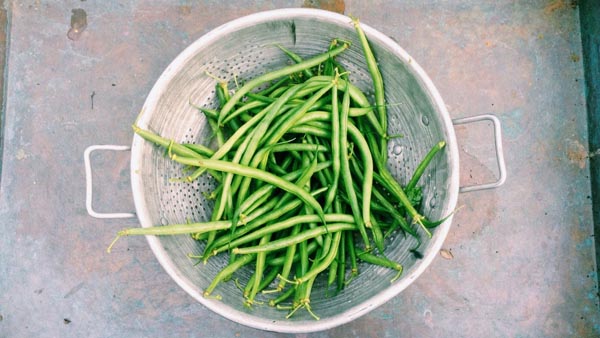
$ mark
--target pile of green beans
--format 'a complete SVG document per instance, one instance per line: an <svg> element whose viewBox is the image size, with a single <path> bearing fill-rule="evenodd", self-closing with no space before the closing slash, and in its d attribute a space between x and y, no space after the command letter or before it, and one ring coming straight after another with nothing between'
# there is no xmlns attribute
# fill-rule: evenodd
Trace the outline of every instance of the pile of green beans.
<svg viewBox="0 0 600 338"><path fill-rule="evenodd" d="M220 107L214 109L198 108L206 117L213 131L216 149L197 144L178 143L134 125L134 131L141 137L166 149L171 159L190 169L186 180L193 181L207 172L219 183L212 195L215 199L211 220L203 222L120 230L117 238L127 235L162 235L189 234L206 245L203 254L194 258L205 261L216 255L229 254L229 264L218 273L204 292L204 296L212 297L219 284L233 278L235 272L248 264L255 271L245 285L238 284L243 293L244 304L250 307L259 304L255 297L260 293L269 299L268 304L289 311L288 317L303 307L317 319L310 306L312 284L319 275L326 275L328 286L339 292L358 274L358 262L362 261L398 271L395 279L402 273L402 265L385 257L385 237L397 231L421 240L415 227L420 227L431 237L429 230L443 221L432 222L417 211L422 199L421 188L417 185L426 167L446 143L441 140L423 159L406 186L402 187L393 177L386 166L388 149L387 116L383 80L373 53L359 23L355 20L355 26L373 83L374 102L370 102L366 95L349 81L349 75L335 57L351 46L348 42L334 39L326 52L304 60L291 51L279 46L294 64L261 75L230 92L224 80L215 86Z"/></svg>

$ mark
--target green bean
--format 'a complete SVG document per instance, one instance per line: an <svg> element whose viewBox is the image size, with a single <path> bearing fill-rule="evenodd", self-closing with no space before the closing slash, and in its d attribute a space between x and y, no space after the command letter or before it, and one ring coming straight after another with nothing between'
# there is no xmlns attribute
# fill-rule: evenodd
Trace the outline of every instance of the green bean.
<svg viewBox="0 0 600 338"><path fill-rule="evenodd" d="M237 258L233 263L231 263L220 271L215 277L212 281L210 285L206 288L203 294L205 298L206 297L210 296L218 284L224 279L232 275L236 271L243 266L251 262L255 258L256 254L248 254Z"/></svg>
<svg viewBox="0 0 600 338"><path fill-rule="evenodd" d="M219 107L222 108L226 103L229 100L230 96L227 87L227 83L225 82L218 82L215 87L215 92L216 92L219 103Z"/></svg>
<svg viewBox="0 0 600 338"><path fill-rule="evenodd" d="M403 271L403 268L401 264L394 262L383 256L377 256L367 252L358 253L358 258L368 263L396 270L399 273L390 281L392 282L399 278Z"/></svg>
<svg viewBox="0 0 600 338"><path fill-rule="evenodd" d="M268 165L271 172L275 174L280 176L284 176L288 171L284 166L278 165L276 161L277 161L274 153L271 153L268 158ZM284 159L284 163L282 164L287 164L287 165L291 164L292 160L292 158L288 156Z"/></svg>
<svg viewBox="0 0 600 338"><path fill-rule="evenodd" d="M331 181L331 186L326 197L323 209L327 212L331 206L336 195L340 173L341 162L340 147L341 145L339 141L341 137L340 132L340 116L338 104L338 88L337 84L332 87L332 100L331 123L331 135L332 161L333 176Z"/></svg>
<svg viewBox="0 0 600 338"><path fill-rule="evenodd" d="M375 217L371 214L371 221L372 225L371 229L373 241L375 243L375 247L379 250L380 254L384 252L384 237L380 227L379 223Z"/></svg>
<svg viewBox="0 0 600 338"><path fill-rule="evenodd" d="M270 85L266 88L265 89L258 92L256 93L258 94L267 96L272 94L274 92L281 89L287 87L285 86L289 81L289 77L285 76L283 76L278 80L274 83Z"/></svg>
<svg viewBox="0 0 600 338"><path fill-rule="evenodd" d="M295 288L288 288L288 290L287 290L278 297L274 299L269 301L269 305L273 307L277 306L277 305L286 300L295 292Z"/></svg>
<svg viewBox="0 0 600 338"><path fill-rule="evenodd" d="M355 247L354 242L353 234L350 232L346 232L346 239L347 249L348 255L350 259L351 272L350 273L350 280L349 280L343 284L351 281L354 277L358 275L358 267Z"/></svg>
<svg viewBox="0 0 600 338"><path fill-rule="evenodd" d="M223 184L222 182L223 188L220 197L220 202L217 209L213 210L213 215L217 215L215 220L218 220L222 218L225 211L228 207L233 207L231 204L231 184L233 180L234 176L232 172L227 172L224 179ZM237 150L231 162L233 164L239 163L245 151L248 147L251 141L250 137L245 139ZM233 226L231 228L231 232L235 231L237 220L234 220Z"/></svg>
<svg viewBox="0 0 600 338"><path fill-rule="evenodd" d="M423 223L427 219L417 211L412 204L400 184L396 181L387 168L386 164L382 157L380 152L374 151L372 153L375 165L379 170L379 174L381 181L388 190L403 206L411 217L413 223L418 223L430 238L432 235ZM366 134L367 141L371 148L376 147L376 141L373 134L367 133Z"/></svg>
<svg viewBox="0 0 600 338"><path fill-rule="evenodd" d="M282 189L295 195L313 208L319 217L324 221L324 213L320 205L309 193L293 184L288 181L284 180L277 176L265 171L242 165L219 160L205 159L199 160L182 157L178 157L174 155L172 159L183 164L202 167L209 169L231 173L239 175L251 177L274 185Z"/></svg>
<svg viewBox="0 0 600 338"><path fill-rule="evenodd" d="M341 237L339 245L337 258L338 260L338 265L337 292L341 291L344 287L345 283L346 259L346 234L352 232L346 232L342 234L341 233Z"/></svg>
<svg viewBox="0 0 600 338"><path fill-rule="evenodd" d="M272 153L279 152L295 151L318 152L327 152L330 150L327 146L319 144L295 143L286 143L282 144L278 144L270 148Z"/></svg>
<svg viewBox="0 0 600 338"><path fill-rule="evenodd" d="M213 150L201 144L181 144L185 147L195 152L203 157L210 157L214 154Z"/></svg>
<svg viewBox="0 0 600 338"><path fill-rule="evenodd" d="M315 156L311 159L308 153L303 153L303 156L301 158L301 163L302 167L306 167L310 165L311 161L312 161L311 167L317 163L317 156ZM308 180L301 185L298 185L308 191L311 191L311 185L310 180ZM308 206L304 205L303 213L308 215L313 213ZM323 239L321 235L315 239L320 246L323 246ZM307 222L309 228L314 228L317 226L316 222ZM307 142L304 138L302 142ZM311 176L312 178L312 173Z"/></svg>
<svg viewBox="0 0 600 338"><path fill-rule="evenodd" d="M195 108L201 112L205 115L207 119L210 119L217 120L219 112L217 110L203 107L197 106L193 104L190 101L190 105L191 105Z"/></svg>
<svg viewBox="0 0 600 338"><path fill-rule="evenodd" d="M338 267L339 263L339 250L338 253L338 258L332 261L328 268L328 275L327 284L328 288L330 286L336 281L337 277Z"/></svg>
<svg viewBox="0 0 600 338"><path fill-rule="evenodd" d="M268 265L273 266L281 266L283 265L286 258L283 254L282 256L277 257L270 260L269 259ZM311 242L307 244L307 251L309 255L311 255L316 252L317 248L319 248L318 244L314 241L311 241ZM300 260L300 256L297 251L293 258L293 262L295 263L299 261Z"/></svg>
<svg viewBox="0 0 600 338"><path fill-rule="evenodd" d="M300 188L303 188L305 184L309 181L311 177L317 169L318 165L316 161L313 161L308 167L307 169L302 171L302 173L295 184ZM234 224L236 224L238 214L244 210L244 203L240 203L243 205L238 207L234 219ZM284 203L288 203L283 199L274 207L276 208L281 207ZM234 232L232 226L232 236Z"/></svg>
<svg viewBox="0 0 600 338"><path fill-rule="evenodd" d="M327 130L329 131L331 126L330 123L319 121L308 121L302 124L298 123L294 126L307 126L320 129Z"/></svg>
<svg viewBox="0 0 600 338"><path fill-rule="evenodd" d="M240 212L246 213L250 213L252 208L257 202L260 199L264 196L268 196L276 187L273 185L265 185L246 198L243 203L239 208ZM305 172L302 170L297 170L281 176L282 179L290 181L299 178Z"/></svg>
<svg viewBox="0 0 600 338"><path fill-rule="evenodd" d="M340 78L337 82L340 90L345 91L343 92L349 91L351 97L354 102L361 108L369 108L369 111L366 112L366 116L370 124L374 129L376 133L382 137L385 137L384 130L376 116L373 111L370 103L365 95L359 88L355 86L350 82ZM329 76L316 76L306 81L307 82L320 82L327 83L332 81L333 77Z"/></svg>
<svg viewBox="0 0 600 338"><path fill-rule="evenodd" d="M213 155L210 159L217 160L222 159L234 146L241 138L245 134L250 130L267 114L269 109L272 105L269 105L247 122L234 133L226 142L219 142L219 148ZM188 177L188 181L192 181L201 175L206 169L204 168L198 168L193 174Z"/></svg>
<svg viewBox="0 0 600 338"><path fill-rule="evenodd" d="M271 267L270 268L263 279L259 286L259 292L265 293L267 287L276 279L279 274L279 270L277 268ZM268 261L270 258L266 260Z"/></svg>
<svg viewBox="0 0 600 338"><path fill-rule="evenodd" d="M382 128L383 136L380 140L380 146L381 156L386 162L387 158L387 115L384 94L384 89L382 77L378 67L377 62L359 22L356 18L353 21L354 26L362 46L368 69L371 76L374 88L374 92L376 103L376 108L378 112L379 121Z"/></svg>
<svg viewBox="0 0 600 338"><path fill-rule="evenodd" d="M305 115L297 121L296 125L300 125L315 121L326 122L331 120L331 113L328 111L311 111Z"/></svg>
<svg viewBox="0 0 600 338"><path fill-rule="evenodd" d="M299 63L303 61L303 60L300 56L293 52L287 49L281 45L279 44L275 44L278 48L282 50L286 55L296 63ZM313 72L308 68L303 70L303 72L307 78L311 78L313 76Z"/></svg>
<svg viewBox="0 0 600 338"><path fill-rule="evenodd" d="M256 255L255 272L255 277L253 281L250 293L246 299L244 304L249 307L254 303L254 299L259 291L262 278L264 272L265 264L267 253L265 252L261 252ZM263 245L269 242L272 234L267 234L260 239L259 245Z"/></svg>
<svg viewBox="0 0 600 338"><path fill-rule="evenodd" d="M362 190L362 214L364 223L367 228L371 227L370 215L371 193L372 195L373 175L374 167L371 153L368 145L361 132L350 122L347 123L347 132L354 141L358 148L364 163L363 162L364 168Z"/></svg>
<svg viewBox="0 0 600 338"><path fill-rule="evenodd" d="M369 112L373 110L373 108L371 107L350 107L349 113L349 117L359 117L364 116ZM332 109L331 105L325 105L322 107L324 112L330 112Z"/></svg>
<svg viewBox="0 0 600 338"><path fill-rule="evenodd" d="M333 50L327 52L293 65L288 66L262 75L249 81L245 85L238 89L235 93L220 111L219 120L218 119L219 125L223 121L236 103L247 93L256 87L266 82L310 68L319 64L331 57L332 57L342 52L349 47L349 43L344 43Z"/></svg>
<svg viewBox="0 0 600 338"><path fill-rule="evenodd" d="M272 251L279 250L293 244L297 244L306 240L311 239L329 232L334 233L339 231L352 230L356 230L356 225L353 223L335 223L331 224L327 224L327 227L323 226L320 226L314 229L309 229L293 237L288 237L272 241L267 244L261 246L245 247L241 248L237 247L231 250L237 254L247 254L268 251Z"/></svg>
<svg viewBox="0 0 600 338"><path fill-rule="evenodd" d="M405 190L408 192L413 190L418 182L423 173L431 161L440 150L444 148L446 144L445 141L441 141L434 145L431 149L420 163L414 172L408 184L406 185Z"/></svg>
<svg viewBox="0 0 600 338"><path fill-rule="evenodd" d="M281 107L300 89L304 86L302 85L296 85L291 87L271 105L268 111L248 137L249 141L249 146L244 150L244 154L239 162L244 165L249 165L257 149L262 138L267 131L273 120L280 111ZM247 191L249 187L251 178L246 175L242 182L242 188L237 191L238 205L245 199Z"/></svg>
<svg viewBox="0 0 600 338"><path fill-rule="evenodd" d="M314 127L305 125L300 125L302 126L295 126L289 129L288 132L290 133L301 134L305 134L314 136L324 138L330 137L331 133L329 131Z"/></svg>
<svg viewBox="0 0 600 338"><path fill-rule="evenodd" d="M253 109L258 108L263 108L268 105L267 103L259 101L252 101L254 102L250 102L246 103L242 106L231 113L227 118L223 120L223 124L225 125L235 118ZM236 130L240 128L235 128ZM218 117L218 113L217 111L217 115Z"/></svg>
<svg viewBox="0 0 600 338"><path fill-rule="evenodd" d="M340 175L342 179L347 197L350 203L350 205L355 222L364 242L366 250L370 249L370 243L365 228L366 224L360 210L355 192L352 185L352 178L349 166L349 162L346 153L348 146L347 140L348 128L348 112L350 101L349 91L346 91L343 96L342 110L340 116L340 135L339 139L340 157ZM368 217L369 213L365 216Z"/></svg>
<svg viewBox="0 0 600 338"><path fill-rule="evenodd" d="M226 245L214 250L213 254L217 254L239 246L256 240L268 234L284 230L294 226L297 224L316 222L320 220L319 216L312 214L301 215L288 218L282 221L265 226L251 233L233 240ZM343 214L325 214L323 219L327 222L340 222L351 223L354 221L352 216Z"/></svg>
<svg viewBox="0 0 600 338"><path fill-rule="evenodd" d="M292 195L288 195L282 199L286 203L281 203L281 205L275 208L274 206L278 205L278 201L274 199L266 204L264 209L261 207L245 218L246 225L240 228L236 231L235 236L231 236L231 234L225 235L216 240L214 246L221 246L232 241L234 239L242 236L253 230L262 226L267 223L280 218L285 218L283 216L299 207L302 203L300 199L289 201L286 197ZM315 196L323 192L325 188L321 188L310 193ZM274 209L270 212L265 214L266 210Z"/></svg>
<svg viewBox="0 0 600 338"><path fill-rule="evenodd" d="M395 220L397 220L402 229L413 236L418 238L418 235L416 231L410 227L408 223L405 219L394 207L378 190L374 190L374 195L377 200L384 206Z"/></svg>
<svg viewBox="0 0 600 338"><path fill-rule="evenodd" d="M274 134L269 135L264 139L262 144L266 146L276 144L287 131L294 126L299 119L306 113L311 106L333 87L333 83L330 83L321 89L310 98L302 105L293 111L293 114L292 114L284 120L283 124L274 129Z"/></svg>
<svg viewBox="0 0 600 338"><path fill-rule="evenodd" d="M106 250L110 253L110 252L115 243L120 237L134 235L155 235L159 236L166 235L189 234L196 233L202 233L219 230L228 229L231 225L231 221L217 221L213 222L201 222L182 224L171 224L163 226L157 226L142 228L129 228L118 231L117 236Z"/></svg>
<svg viewBox="0 0 600 338"><path fill-rule="evenodd" d="M277 289L279 291L283 290L285 286L287 278L288 278L292 267L294 256L296 253L296 249L297 245L294 244L289 246L286 251L285 258L281 272L281 276L280 281L278 284ZM294 226L290 235L293 236L297 235L301 229L301 224L299 223Z"/></svg>
<svg viewBox="0 0 600 338"><path fill-rule="evenodd" d="M266 104L271 103L276 101L276 99L271 97L258 94L248 93L245 95L250 99L254 100L255 101L261 102Z"/></svg>
<svg viewBox="0 0 600 338"><path fill-rule="evenodd" d="M225 141L224 140L224 135L222 130L219 126L217 122L217 121L214 120L209 118L208 121L209 125L211 128L213 132L213 136L216 137L218 147L222 147ZM200 175L196 176L197 177Z"/></svg>
<svg viewBox="0 0 600 338"><path fill-rule="evenodd" d="M326 256L321 260L314 266L305 274L297 278L296 279L296 283L301 284L313 278L328 267L335 258L337 254L339 248L340 242L343 232L342 231L338 231L333 233L333 242Z"/></svg>
<svg viewBox="0 0 600 338"><path fill-rule="evenodd" d="M144 130L136 125L132 125L134 132L146 140L161 146L166 149L170 149L172 153L180 156L184 156L192 158L202 159L204 157L193 150L187 147L180 144L174 142L158 135L148 130Z"/></svg>

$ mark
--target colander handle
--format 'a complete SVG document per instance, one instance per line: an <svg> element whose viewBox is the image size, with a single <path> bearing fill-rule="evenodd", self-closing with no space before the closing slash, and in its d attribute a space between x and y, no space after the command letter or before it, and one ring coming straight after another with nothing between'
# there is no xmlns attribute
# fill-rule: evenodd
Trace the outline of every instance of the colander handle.
<svg viewBox="0 0 600 338"><path fill-rule="evenodd" d="M90 157L92 152L99 150L126 151L132 149L128 146L114 145L93 145L86 148L84 152L84 160L86 180L86 208L89 215L96 218L100 218L104 219L109 218L132 218L136 216L135 214L131 213L100 213L95 211L92 206L92 198L93 194L92 183L92 171Z"/></svg>
<svg viewBox="0 0 600 338"><path fill-rule="evenodd" d="M460 193L496 188L504 184L506 179L506 168L503 151L500 120L495 115L488 114L479 115L470 117L454 119L452 121L454 125L466 124L488 120L493 123L495 144L496 157L499 171L499 176L496 182L474 185L464 186L459 189Z"/></svg>

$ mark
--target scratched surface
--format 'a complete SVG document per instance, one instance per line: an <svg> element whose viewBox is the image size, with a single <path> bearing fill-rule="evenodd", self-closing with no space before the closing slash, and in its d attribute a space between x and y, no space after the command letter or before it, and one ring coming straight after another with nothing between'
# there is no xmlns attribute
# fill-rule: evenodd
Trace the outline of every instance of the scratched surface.
<svg viewBox="0 0 600 338"><path fill-rule="evenodd" d="M110 256L103 251L119 228L137 225L135 220L97 220L86 215L82 153L89 144L130 144L132 123L156 78L178 53L209 30L232 19L258 11L283 7L323 7L351 14L396 40L427 72L440 91L453 118L493 112L502 120L509 179L501 189L459 195L459 204L464 206L455 218L443 252L416 282L394 300L351 323L329 331L297 337L600 337L600 321L589 178L585 100L578 11L571 1L506 1L407 1L273 1L71 1L17 1L7 4L10 25L4 147L0 202L0 337L142 337L181 336L194 337L272 337L285 336L247 328L213 314L182 291L159 266L143 238L124 238ZM100 211L133 211L127 153L102 153L94 156L95 206ZM464 185L494 179L496 172L489 125L456 126L461 152L461 180Z"/></svg>

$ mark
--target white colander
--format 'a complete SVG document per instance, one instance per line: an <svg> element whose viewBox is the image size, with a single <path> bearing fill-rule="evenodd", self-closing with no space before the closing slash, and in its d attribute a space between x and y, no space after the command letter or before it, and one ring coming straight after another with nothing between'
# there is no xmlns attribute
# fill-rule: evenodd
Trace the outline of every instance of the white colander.
<svg viewBox="0 0 600 338"><path fill-rule="evenodd" d="M359 42L350 18L335 13L311 9L285 9L258 13L235 20L215 29L192 44L171 63L155 84L144 104L137 125L179 142L207 143L210 133L205 117L188 102L205 107L216 107L215 79L206 74L229 80L229 88L235 88L235 82L250 79L261 73L289 64L289 58L273 44L279 44L305 57L313 56L326 50L334 37L352 42L352 47L338 56L338 60L350 73L351 80L366 93L372 94L370 78ZM298 311L291 319L285 319L287 312L258 304L251 309L244 306L241 292L233 282L223 283L213 292L223 299L204 298L202 294L213 278L229 261L225 255L211 258L206 265L196 265L187 255L203 253L204 245L186 236L147 237L151 248L164 268L180 286L203 305L225 317L242 324L261 329L283 332L306 332L323 330L343 324L365 314L398 294L415 280L433 260L442 245L452 221L451 217L433 231L433 236L421 245L422 259L415 259L408 249L415 245L414 239L399 235L388 240L385 256L404 265L403 277L391 284L395 271L366 264L359 266L360 274L340 293L334 297L326 295L325 281L317 279L311 295L311 308L321 319L316 321L305 311ZM389 134L404 134L403 138L390 140L388 167L401 184L405 184L418 163L432 146L440 140L448 142L446 148L435 160L422 178L423 194L422 213L432 219L439 219L455 210L459 189L459 159L453 125L442 99L427 75L407 53L388 37L363 24L363 28L377 57L385 85L385 100L391 104L388 110ZM208 220L214 204L204 196L215 188L215 182L207 175L192 183L177 183L170 179L184 176L179 166L163 155L165 151L135 135L131 151L131 179L137 217L143 227ZM494 116L483 115L454 122L459 123L488 119L494 121L500 177L496 183L463 188L465 191L495 187L503 184L505 175L498 120ZM105 215L94 212L91 206L91 180L88 180L88 211L95 217L129 216L127 214ZM242 283L249 278L253 270L249 266L236 275ZM85 158L90 179L89 153L100 147L92 146L86 152Z"/></svg>

